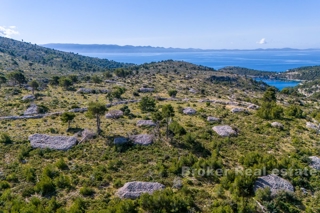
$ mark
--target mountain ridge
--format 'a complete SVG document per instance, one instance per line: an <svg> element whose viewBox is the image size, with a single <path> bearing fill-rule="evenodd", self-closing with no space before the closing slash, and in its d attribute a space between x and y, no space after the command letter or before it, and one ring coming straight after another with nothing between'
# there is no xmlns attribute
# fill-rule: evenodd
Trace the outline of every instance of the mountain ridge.
<svg viewBox="0 0 320 213"><path fill-rule="evenodd" d="M316 50L320 50L317 48L300 49L290 48L271 48L263 49L265 48L251 49L212 49L190 48L179 48L169 47L147 46L122 45L110 44L88 44L66 43L50 43L46 44L41 44L41 46L49 48L58 49L66 51L73 51L75 52L81 50L84 52L122 52L126 51L129 52L139 52L143 51L148 52L186 52L195 52L224 51L289 51L296 50L294 51Z"/></svg>

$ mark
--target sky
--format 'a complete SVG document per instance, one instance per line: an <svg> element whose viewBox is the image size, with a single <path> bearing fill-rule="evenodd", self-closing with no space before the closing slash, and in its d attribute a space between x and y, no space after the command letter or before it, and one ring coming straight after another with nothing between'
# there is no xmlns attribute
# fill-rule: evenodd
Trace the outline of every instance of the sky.
<svg viewBox="0 0 320 213"><path fill-rule="evenodd" d="M37 44L58 43L107 44L188 48L217 49L245 49L268 48L320 48L320 19L319 12L320 0L224 0L116 0L6 0L0 0L0 35Z"/></svg>

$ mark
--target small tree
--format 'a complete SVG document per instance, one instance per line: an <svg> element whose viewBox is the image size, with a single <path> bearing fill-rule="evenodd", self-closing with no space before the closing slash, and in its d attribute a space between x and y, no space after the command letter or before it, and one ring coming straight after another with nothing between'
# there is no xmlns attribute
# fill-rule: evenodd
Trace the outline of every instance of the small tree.
<svg viewBox="0 0 320 213"><path fill-rule="evenodd" d="M162 113L158 111L157 111L153 113L152 112L151 119L156 123L156 127L158 135L160 136L160 123L163 118Z"/></svg>
<svg viewBox="0 0 320 213"><path fill-rule="evenodd" d="M111 92L111 95L112 97L117 99L121 99L121 96L125 93L126 89L124 87L120 87L116 86L115 88L114 86Z"/></svg>
<svg viewBox="0 0 320 213"><path fill-rule="evenodd" d="M35 80L32 80L29 84L32 89L32 93L34 96L34 91L39 87L39 83Z"/></svg>
<svg viewBox="0 0 320 213"><path fill-rule="evenodd" d="M174 116L174 110L171 104L166 104L168 105L163 105L162 108L162 115L165 119L166 117L166 137L168 140L169 126L169 119Z"/></svg>
<svg viewBox="0 0 320 213"><path fill-rule="evenodd" d="M155 109L156 103L154 98L147 96L146 96L142 98L139 104L139 106L140 110L144 113L147 112L151 112L155 111Z"/></svg>
<svg viewBox="0 0 320 213"><path fill-rule="evenodd" d="M0 76L0 87L1 89L1 85L7 82L7 78L3 77L5 76Z"/></svg>
<svg viewBox="0 0 320 213"><path fill-rule="evenodd" d="M108 78L112 78L113 76L111 72L109 71L107 71L103 73L103 76L108 79Z"/></svg>
<svg viewBox="0 0 320 213"><path fill-rule="evenodd" d="M54 76L49 80L49 84L52 85L59 85L59 83L60 77L58 76Z"/></svg>
<svg viewBox="0 0 320 213"><path fill-rule="evenodd" d="M64 77L62 78L60 78L59 81L59 85L65 89L67 90L69 87L73 85L72 80L68 78Z"/></svg>
<svg viewBox="0 0 320 213"><path fill-rule="evenodd" d="M68 129L70 129L70 125L71 121L77 116L73 113L71 112L64 112L61 116L60 118L63 123L68 123Z"/></svg>
<svg viewBox="0 0 320 213"><path fill-rule="evenodd" d="M88 108L87 117L91 118L95 118L96 120L97 130L97 134L99 135L101 131L100 126L101 123L100 118L107 110L105 104L97 102L90 102Z"/></svg>
<svg viewBox="0 0 320 213"><path fill-rule="evenodd" d="M24 74L18 71L10 73L9 73L7 77L8 77L8 79L12 80L15 84L19 84L19 87L21 87L21 83L22 84L27 82L26 77L23 75Z"/></svg>
<svg viewBox="0 0 320 213"><path fill-rule="evenodd" d="M91 77L91 81L95 84L99 84L103 81L102 80L98 75L94 75Z"/></svg>
<svg viewBox="0 0 320 213"><path fill-rule="evenodd" d="M176 96L178 92L177 90L169 90L168 93L169 96L173 98L176 97Z"/></svg>
<svg viewBox="0 0 320 213"><path fill-rule="evenodd" d="M276 89L272 87L269 87L264 94L261 107L258 109L257 114L260 117L264 119L281 119L283 115L283 109L282 107L277 105L276 100Z"/></svg>

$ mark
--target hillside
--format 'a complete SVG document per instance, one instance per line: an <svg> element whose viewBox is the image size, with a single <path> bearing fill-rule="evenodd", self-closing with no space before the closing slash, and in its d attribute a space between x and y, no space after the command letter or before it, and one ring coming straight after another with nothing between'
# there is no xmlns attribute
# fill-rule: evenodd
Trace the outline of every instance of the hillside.
<svg viewBox="0 0 320 213"><path fill-rule="evenodd" d="M300 67L295 69L291 69L281 74L279 77L290 79L308 80L307 81L313 80L320 79L320 66L309 66L305 67Z"/></svg>
<svg viewBox="0 0 320 213"><path fill-rule="evenodd" d="M132 64L126 64L108 60L88 57L76 54L59 51L24 42L22 42L11 39L0 37L0 72L8 72L14 70L22 70L32 75L39 74L43 75L45 74L50 75L57 73L63 74L75 72L78 74L82 72L99 72L114 68L130 66Z"/></svg>
<svg viewBox="0 0 320 213"><path fill-rule="evenodd" d="M270 78L277 78L277 73L275 72L265 71L261 71L247 68L241 67L232 66L229 66L222 68L217 71L228 73L234 74L247 76L250 77L256 77L269 79Z"/></svg>
<svg viewBox="0 0 320 213"><path fill-rule="evenodd" d="M91 75L78 77L77 81L68 87L56 85L54 81L49 84L42 85L31 99L22 100L23 97L30 97L32 91L15 86L3 84L1 88L0 103L1 112L0 133L0 207L3 211L44 212L160 212L263 212L265 207L268 211L289 212L311 212L320 208L318 204L318 176L288 175L281 173L281 177L293 184L295 193L282 192L271 196L268 191L254 192L254 185L259 175L247 175L235 173L236 169L254 169L266 167L266 176L274 169L297 169L310 168L310 156L320 156L316 131L306 126L306 122L315 122L319 117L317 101L278 93L273 97L272 92L267 85L245 77L183 62L169 60L114 70L111 74L97 73L98 79ZM166 188L151 195L146 194L135 200L119 198L119 189L132 181L155 182ZM65 151L41 148L30 141L39 136L33 134L44 134L52 137L63 136L75 137L79 144L74 144ZM101 116L101 133L95 136L97 120L86 112L91 102L100 103L108 109ZM218 134L214 128L229 125L233 132L228 138ZM134 138L140 134L149 134L152 138L152 144L142 145ZM208 169L230 171L225 175L209 174L204 176L197 172ZM75 112L69 128L63 117L62 112ZM276 117L266 118L256 107L276 110L270 114ZM167 131L167 120L164 116L170 105L174 112L168 115L171 121ZM272 102L276 96L278 109L272 105L264 107L266 98ZM82 141L83 133L95 135ZM130 137L130 141L122 144L114 143ZM281 126L272 126L274 121L279 122ZM23 114L31 112L38 107L29 117ZM284 112L279 114L279 106Z"/></svg>
<svg viewBox="0 0 320 213"><path fill-rule="evenodd" d="M320 211L320 181L319 177L320 147L318 138L319 112L319 103L316 99L298 96L294 93L279 92L265 84L240 75L180 61L167 60L135 66L117 68L109 72L72 72L51 74L50 66L46 66L43 71L35 74L30 70L23 72L34 80L47 79L38 84L28 80L34 88L18 83L8 75L8 82L2 82L0 89L0 212L51 212L90 213L205 212L223 213L250 212L310 213ZM15 56L10 57L20 62L15 69L24 69L24 64L34 62ZM4 58L0 58L0 63L8 63Z"/></svg>

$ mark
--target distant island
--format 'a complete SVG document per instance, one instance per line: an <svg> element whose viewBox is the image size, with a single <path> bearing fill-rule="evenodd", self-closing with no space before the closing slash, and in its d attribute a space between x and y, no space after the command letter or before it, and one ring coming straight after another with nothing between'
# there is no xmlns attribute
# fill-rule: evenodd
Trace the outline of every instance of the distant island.
<svg viewBox="0 0 320 213"><path fill-rule="evenodd" d="M50 48L68 52L83 53L142 53L140 52L147 53L154 53L177 52L197 52L220 51L277 51L277 50L281 51L285 51L302 50L300 51L309 50L320 50L318 49L304 49L282 48L278 48L280 49L275 48L263 49L262 48L256 49L211 49L189 48L173 48L171 47L167 48L163 47L141 46L137 46L127 45L123 46L111 44L75 44L52 43L48 44L44 44L40 46Z"/></svg>

